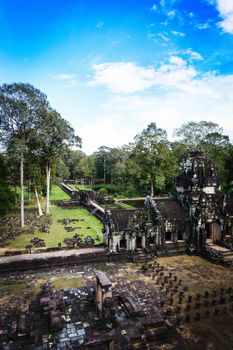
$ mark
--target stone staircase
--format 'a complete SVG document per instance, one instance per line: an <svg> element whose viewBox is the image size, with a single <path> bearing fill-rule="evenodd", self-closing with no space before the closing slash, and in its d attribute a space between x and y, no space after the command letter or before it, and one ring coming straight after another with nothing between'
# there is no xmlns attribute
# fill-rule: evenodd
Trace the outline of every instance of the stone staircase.
<svg viewBox="0 0 233 350"><path fill-rule="evenodd" d="M133 262L138 263L143 263L147 261L148 259L147 260L147 255L143 249L137 249L137 250L133 258Z"/></svg>
<svg viewBox="0 0 233 350"><path fill-rule="evenodd" d="M219 245L214 242L210 241L207 242L207 247L209 247L218 253L221 258L224 265L229 266L233 266L233 252L232 250L225 247Z"/></svg>

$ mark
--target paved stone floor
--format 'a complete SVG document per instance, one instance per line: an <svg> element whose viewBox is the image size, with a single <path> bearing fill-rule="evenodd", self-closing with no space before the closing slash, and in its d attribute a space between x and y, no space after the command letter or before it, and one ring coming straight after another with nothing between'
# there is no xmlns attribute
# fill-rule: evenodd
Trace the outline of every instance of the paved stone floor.
<svg viewBox="0 0 233 350"><path fill-rule="evenodd" d="M73 255L78 256L79 256L83 254L95 253L104 252L107 250L103 247L95 247L91 248L85 248L66 250L62 250L51 252L47 252L28 254L24 254L12 256L8 256L0 257L0 265L6 263L28 260L29 261L42 259L46 259L56 257L68 257Z"/></svg>

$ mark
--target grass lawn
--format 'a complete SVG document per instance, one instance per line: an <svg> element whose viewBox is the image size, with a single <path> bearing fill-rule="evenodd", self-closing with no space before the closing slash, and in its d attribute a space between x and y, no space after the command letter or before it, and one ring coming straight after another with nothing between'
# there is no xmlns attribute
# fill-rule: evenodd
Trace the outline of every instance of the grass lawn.
<svg viewBox="0 0 233 350"><path fill-rule="evenodd" d="M69 197L58 185L52 185L52 187L50 193L50 200L66 200L70 199L70 195ZM18 199L19 202L20 200L20 188L18 185L16 188L12 187L12 192L16 192ZM24 192L24 200L28 200L28 190L26 186L25 185ZM34 191L33 193L32 191L30 195L31 200L35 201L36 200Z"/></svg>
<svg viewBox="0 0 233 350"><path fill-rule="evenodd" d="M76 277L78 278L67 278L69 279L64 278L60 278L56 279L52 282L50 284L57 290L59 290L69 288L80 288L85 286L86 285L86 281L85 279L81 277Z"/></svg>
<svg viewBox="0 0 233 350"><path fill-rule="evenodd" d="M92 189L89 185L85 185L73 184L68 184L69 187L79 190L84 190L91 191Z"/></svg>
<svg viewBox="0 0 233 350"><path fill-rule="evenodd" d="M70 196L63 191L59 186L55 185L53 185L50 193L50 200L69 200L70 198Z"/></svg>
<svg viewBox="0 0 233 350"><path fill-rule="evenodd" d="M64 248L65 246L64 239L65 237L70 238L74 236L77 232L84 240L86 236L90 236L94 239L96 244L100 244L103 240L102 231L102 223L95 217L89 214L88 210L83 208L73 209L64 209L51 204L50 211L52 218L52 222L49 233L43 233L38 230L36 230L34 234L22 234L14 240L8 242L7 248L16 249L24 249L26 245L30 244L30 240L35 236L40 238L44 240L47 248L58 247L58 243L61 243ZM69 226L76 227L80 227L82 228L77 228L72 232L66 232L63 225L57 221L65 218L70 219L83 219L85 220L69 224ZM88 226L91 229L87 229ZM97 238L98 235L99 241Z"/></svg>

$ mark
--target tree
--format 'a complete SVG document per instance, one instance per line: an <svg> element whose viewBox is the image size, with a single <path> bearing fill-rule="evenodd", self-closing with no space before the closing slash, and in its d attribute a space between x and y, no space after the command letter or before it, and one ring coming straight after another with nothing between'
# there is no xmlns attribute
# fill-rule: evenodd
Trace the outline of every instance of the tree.
<svg viewBox="0 0 233 350"><path fill-rule="evenodd" d="M103 179L103 183L110 182L111 176L110 164L111 160L111 148L104 146L102 146L98 148L98 151L93 154L95 158L95 163L96 175L98 179Z"/></svg>
<svg viewBox="0 0 233 350"><path fill-rule="evenodd" d="M225 186L226 178L226 171L225 166L228 155L230 148L230 144L229 137L223 134L223 129L218 124L211 122L204 121L196 122L192 121L182 125L181 127L175 130L175 134L178 138L178 142L175 143L174 150L183 150L184 154L187 153L187 150L198 150L203 151L206 156L213 161L218 170L220 177Z"/></svg>
<svg viewBox="0 0 233 350"><path fill-rule="evenodd" d="M229 137L223 134L223 130L218 124L211 122L204 121L194 122L192 121L182 125L180 128L175 129L174 136L178 137L179 141L181 141L189 147L193 148L197 148L201 147L207 143L208 144L216 145L216 144L220 145L224 145L224 144L229 142Z"/></svg>
<svg viewBox="0 0 233 350"><path fill-rule="evenodd" d="M24 227L24 166L25 156L27 153L29 143L33 144L32 140L34 139L39 116L48 108L48 103L45 95L31 85L22 83L14 83L12 84L3 84L0 88L0 140L2 147L8 150L13 150L17 160L19 160L20 174L21 209L20 211L21 227Z"/></svg>
<svg viewBox="0 0 233 350"><path fill-rule="evenodd" d="M151 123L140 133L135 137L135 145L131 156L134 160L138 168L140 174L141 180L144 179L144 187L149 180L150 182L151 192L151 196L155 195L154 194L154 188L161 190L165 188L166 183L168 179L175 175L177 168L175 163L171 156L171 154L167 137L166 131L163 130L157 127L155 123Z"/></svg>
<svg viewBox="0 0 233 350"><path fill-rule="evenodd" d="M2 154L0 154L0 211L5 211L9 209L13 206L14 202L14 196L7 182L8 173L7 168L8 170L6 157Z"/></svg>
<svg viewBox="0 0 233 350"><path fill-rule="evenodd" d="M64 151L71 146L81 146L81 141L80 137L76 136L74 130L66 120L62 118L58 112L54 110L50 109L43 114L39 122L38 129L38 136L37 138L39 153L41 160L45 167L46 179L46 203L45 212L48 216L49 212L50 183L51 171L52 166L58 159Z"/></svg>
<svg viewBox="0 0 233 350"><path fill-rule="evenodd" d="M83 179L90 180L92 176L92 171L90 162L87 155L83 152L80 150L68 150L68 151L65 155L64 160L69 169L70 175L72 179Z"/></svg>

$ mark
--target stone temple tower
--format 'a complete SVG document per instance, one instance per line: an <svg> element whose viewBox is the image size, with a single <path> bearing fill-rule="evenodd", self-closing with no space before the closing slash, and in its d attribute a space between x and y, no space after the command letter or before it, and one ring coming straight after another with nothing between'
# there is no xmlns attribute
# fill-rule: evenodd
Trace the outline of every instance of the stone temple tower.
<svg viewBox="0 0 233 350"><path fill-rule="evenodd" d="M179 174L176 180L176 187L178 200L189 212L192 222L192 226L191 239L198 249L202 248L207 243L213 242L221 240L223 219L224 219L224 195L221 191L219 179L217 171L212 161L207 158L202 152L196 151L189 153L191 154L182 161Z"/></svg>

